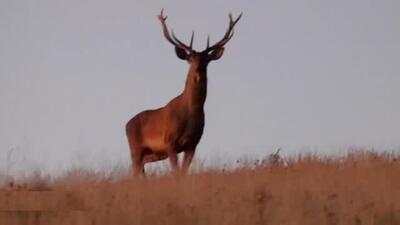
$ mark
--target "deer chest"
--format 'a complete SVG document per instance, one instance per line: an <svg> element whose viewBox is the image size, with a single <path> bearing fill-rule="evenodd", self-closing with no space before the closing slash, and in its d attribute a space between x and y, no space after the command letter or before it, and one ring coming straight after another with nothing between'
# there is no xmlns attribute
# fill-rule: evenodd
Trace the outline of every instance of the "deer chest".
<svg viewBox="0 0 400 225"><path fill-rule="evenodd" d="M200 139L203 133L204 125L204 118L200 118L202 119L190 119L186 121L186 123L183 128L178 143L183 147L187 145L196 146Z"/></svg>
<svg viewBox="0 0 400 225"><path fill-rule="evenodd" d="M180 149L190 147L195 147L198 143L203 133L204 125L204 114L193 117L186 117L176 121L175 126L171 127L169 132L168 138L169 142L176 146L176 147Z"/></svg>
<svg viewBox="0 0 400 225"><path fill-rule="evenodd" d="M191 118L187 120L185 125L184 126L184 133L189 136L195 136L199 133L201 133L203 132L204 124L204 116L200 118Z"/></svg>

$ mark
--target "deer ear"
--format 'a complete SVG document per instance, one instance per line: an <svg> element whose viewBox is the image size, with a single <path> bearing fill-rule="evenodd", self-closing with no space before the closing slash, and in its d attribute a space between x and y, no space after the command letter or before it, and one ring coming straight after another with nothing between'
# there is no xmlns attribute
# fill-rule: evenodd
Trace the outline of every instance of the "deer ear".
<svg viewBox="0 0 400 225"><path fill-rule="evenodd" d="M225 48L222 47L218 48L214 50L210 53L210 59L213 60L217 60L223 55L224 49Z"/></svg>
<svg viewBox="0 0 400 225"><path fill-rule="evenodd" d="M187 60L189 57L187 53L184 49L177 47L175 47L175 50L177 57L183 60Z"/></svg>

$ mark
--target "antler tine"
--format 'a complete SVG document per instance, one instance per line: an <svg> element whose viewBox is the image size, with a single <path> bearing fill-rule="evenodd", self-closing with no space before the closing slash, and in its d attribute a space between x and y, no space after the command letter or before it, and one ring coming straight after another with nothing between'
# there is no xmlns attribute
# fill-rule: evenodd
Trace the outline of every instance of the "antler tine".
<svg viewBox="0 0 400 225"><path fill-rule="evenodd" d="M229 25L230 27L233 21L232 13L230 12L228 15L230 22L229 20Z"/></svg>
<svg viewBox="0 0 400 225"><path fill-rule="evenodd" d="M166 23L167 16L164 16L163 13L163 9L164 11L163 7L160 14L158 17L162 25L163 31L163 33L166 39L172 44L177 47L179 47L187 51L192 52L193 50L192 51L193 33L192 35L191 46L189 47L180 41L178 40L180 39L176 38L173 32L173 30L171 30L172 35L172 39L171 37L168 30Z"/></svg>
<svg viewBox="0 0 400 225"><path fill-rule="evenodd" d="M176 37L172 29L171 31L172 37L174 41L178 43L179 47L180 47L190 52L192 52L193 51L191 45L190 47L185 44ZM192 38L193 40L193 36L192 34Z"/></svg>
<svg viewBox="0 0 400 225"><path fill-rule="evenodd" d="M165 21L167 18L167 16L164 17L163 14L164 8L162 8L161 10L161 14L160 12L159 18L163 18L161 19Z"/></svg>
<svg viewBox="0 0 400 225"><path fill-rule="evenodd" d="M194 31L192 31L191 39L190 44L189 48L190 46L191 50L193 46L194 35Z"/></svg>
<svg viewBox="0 0 400 225"><path fill-rule="evenodd" d="M240 13L240 14L234 22L232 23L233 20L231 12L229 15L231 24L232 24L232 27L236 25L235 24L239 21L243 14L243 12Z"/></svg>
<svg viewBox="0 0 400 225"><path fill-rule="evenodd" d="M221 40L212 46L210 48L208 45L205 51L211 51L219 47L221 47L223 46L233 37L234 31L233 29L236 24L240 19L242 17L243 13L241 13L234 21L231 13L228 14L229 20L229 25L227 30L225 34Z"/></svg>
<svg viewBox="0 0 400 225"><path fill-rule="evenodd" d="M207 48L206 46L207 50L209 47L210 39L210 35L208 35L207 42Z"/></svg>

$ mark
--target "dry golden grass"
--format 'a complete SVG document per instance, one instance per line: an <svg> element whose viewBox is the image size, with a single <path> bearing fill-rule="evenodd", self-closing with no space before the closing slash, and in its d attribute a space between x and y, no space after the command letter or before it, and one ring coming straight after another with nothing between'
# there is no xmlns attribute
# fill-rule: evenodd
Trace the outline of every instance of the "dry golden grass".
<svg viewBox="0 0 400 225"><path fill-rule="evenodd" d="M359 153L350 155L343 159L322 159L310 156L290 161L286 165L264 166L246 166L228 172L218 171L205 171L182 177L165 176L136 180L126 177L112 179L82 171L71 172L68 176L52 181L38 178L25 185L4 185L0 192L0 225L32 224L87 225L114 224L118 225L131 224L146 225L205 224L226 225L263 224L282 224L331 225L338 224L349 225L376 224L383 225L400 224L400 159L392 155L378 155L374 153Z"/></svg>

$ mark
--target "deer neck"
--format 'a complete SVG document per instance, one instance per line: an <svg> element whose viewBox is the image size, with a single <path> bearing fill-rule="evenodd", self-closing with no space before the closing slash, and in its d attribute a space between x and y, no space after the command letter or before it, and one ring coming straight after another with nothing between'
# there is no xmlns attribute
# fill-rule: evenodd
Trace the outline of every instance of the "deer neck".
<svg viewBox="0 0 400 225"><path fill-rule="evenodd" d="M207 72L206 68L201 70L192 66L191 66L188 74L183 95L186 103L190 112L196 113L197 112L203 112L204 110L203 109L206 98L207 92Z"/></svg>

